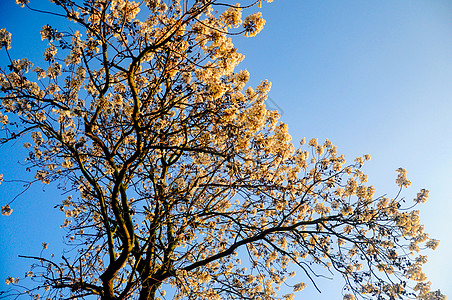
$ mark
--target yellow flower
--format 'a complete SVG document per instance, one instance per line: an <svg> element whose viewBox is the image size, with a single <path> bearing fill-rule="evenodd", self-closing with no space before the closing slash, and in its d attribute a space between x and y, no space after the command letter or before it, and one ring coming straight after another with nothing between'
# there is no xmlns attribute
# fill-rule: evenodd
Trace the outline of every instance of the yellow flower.
<svg viewBox="0 0 452 300"><path fill-rule="evenodd" d="M14 211L10 208L9 204L5 204L7 205L1 207L1 214L7 216L11 215L12 211Z"/></svg>
<svg viewBox="0 0 452 300"><path fill-rule="evenodd" d="M0 48L1 50L4 46L7 50L11 48L11 33L7 32L6 29L0 29Z"/></svg>
<svg viewBox="0 0 452 300"><path fill-rule="evenodd" d="M250 37L252 37L258 34L263 28L265 24L265 20L262 18L262 14L263 13L260 12L256 13L246 17L243 23L243 26L245 30L245 36Z"/></svg>

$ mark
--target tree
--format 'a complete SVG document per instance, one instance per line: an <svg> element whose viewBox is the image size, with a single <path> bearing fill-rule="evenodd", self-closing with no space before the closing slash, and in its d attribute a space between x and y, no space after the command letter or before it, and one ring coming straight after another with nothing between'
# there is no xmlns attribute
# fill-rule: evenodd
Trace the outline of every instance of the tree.
<svg viewBox="0 0 452 300"><path fill-rule="evenodd" d="M360 169L369 156L365 155L348 164L329 140L320 143L315 139L295 150L286 125L278 121L279 114L264 107L271 84L264 80L255 90L247 85L249 75L246 70L234 71L243 58L233 46L231 35L255 36L266 24L260 13L250 14L242 20L242 11L262 4L262 0L253 1L243 6L215 0L164 1L152 0L137 2L125 0L52 0L56 9L48 13L76 22L72 32L61 32L49 25L42 26L41 37L50 43L44 54L45 68L35 67L27 58L10 60L9 70L1 69L2 144L21 139L29 152L25 166L36 173L34 182L63 184L74 192L58 207L66 215L67 241L77 251L60 261L43 255L32 257L36 262L29 274L38 284L18 291L36 297L75 299L94 295L101 299L156 299L165 295L164 289L169 287L175 299L275 299L280 286L299 269L305 282L293 284L294 293L314 283L320 269L343 276L347 291L343 298L386 299L404 298L445 299L439 292L430 292L430 285L421 269L427 258L419 253L424 248L436 248L438 241L428 237L419 221L419 212L411 207L405 208L398 194L394 199L374 196L374 187L366 185L367 177ZM10 57L11 36L4 28L0 30L0 45ZM404 169L398 169L397 184L401 189L410 185ZM429 193L422 189L414 203L424 203ZM2 206L2 215L12 214L11 202ZM27 0L15 0L19 5L44 13L29 6ZM18 286L18 279L9 277L6 282ZM16 290L9 290L3 296L17 296ZM293 299L292 292L283 298Z"/></svg>

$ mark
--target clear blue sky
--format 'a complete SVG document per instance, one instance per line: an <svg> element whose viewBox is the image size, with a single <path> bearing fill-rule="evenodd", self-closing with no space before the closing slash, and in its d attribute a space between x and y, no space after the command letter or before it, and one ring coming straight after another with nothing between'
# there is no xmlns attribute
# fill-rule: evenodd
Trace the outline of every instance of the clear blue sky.
<svg viewBox="0 0 452 300"><path fill-rule="evenodd" d="M276 0L271 4L264 5L262 11L267 23L263 32L255 38L238 38L235 44L246 57L240 67L249 69L253 86L265 78L274 83L270 97L282 110L282 120L288 124L295 143L302 137L329 138L350 161L356 156L368 153L373 157L364 170L369 174L369 182L376 187L378 195L395 195L395 168L407 168L412 187L403 194L409 202L422 187L431 190L429 201L421 207L421 217L428 233L442 241L437 250L428 252L429 260L426 269L434 287L452 298L452 236L449 222L452 210L452 121L452 1L448 0L383 0L299 1ZM4 289L3 280L7 275L16 276L26 271L27 262L17 258L17 254L39 254L41 242L50 241L50 250L59 255L62 231L58 227L61 220L52 207L64 197L49 189L45 192L38 185L14 202L12 216L0 218L0 289ZM39 26L53 21L46 16L31 14L13 5L13 0L2 0L0 4L0 28L6 28L13 33L12 55L16 57L38 57L45 44L40 42ZM7 146L0 149L0 173L4 173L6 178L19 178L23 174L17 161L21 160L19 146ZM312 288L298 294L298 299L339 299L342 280L318 280L323 293L318 295ZM0 201L2 205L19 190L20 184L1 184L0 189ZM48 1L32 1L33 6L46 5ZM0 65L5 66L4 51L0 56Z"/></svg>

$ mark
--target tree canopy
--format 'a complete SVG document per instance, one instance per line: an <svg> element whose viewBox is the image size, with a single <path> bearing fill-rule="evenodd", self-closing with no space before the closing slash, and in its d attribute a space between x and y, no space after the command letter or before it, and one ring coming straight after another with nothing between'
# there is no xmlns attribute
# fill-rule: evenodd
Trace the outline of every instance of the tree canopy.
<svg viewBox="0 0 452 300"><path fill-rule="evenodd" d="M60 183L73 192L58 207L64 214L68 245L76 250L70 257L32 256L36 263L27 275L35 282L26 284L11 276L6 280L16 288L3 292L0 296L29 295L36 298L72 299L96 296L100 299L160 299L167 294L176 299L291 299L308 284L315 285L319 274L335 274L343 277L345 285L344 299L444 299L440 292L430 292L430 284L421 269L427 258L420 252L426 248L435 249L439 242L425 233L415 206L426 201L429 191L421 189L413 205L404 205L399 194L394 197L377 196L360 167L371 157L365 154L349 164L329 140L300 141L300 147L294 146L286 124L279 121L279 113L265 108L271 84L266 80L254 88L248 86L249 72L235 69L244 58L231 42L235 35L256 36L266 25L261 13L253 11L265 1L259 0L240 4L225 0L148 0L135 2L126 0L52 0L55 9L51 11L36 10L25 0L15 0L19 4L39 13L48 13L67 19L73 28L67 32L45 24L39 33L48 44L43 56L46 66L36 66L26 58L14 59L11 49L11 36L6 29L0 29L0 48L9 57L10 65L0 69L0 118L2 123L0 143L22 141L29 152L25 166L35 173L35 183ZM398 169L396 183L401 189L410 185L405 169ZM283 283L291 285L294 292L282 295L278 291ZM11 215L13 202L2 205L2 215Z"/></svg>

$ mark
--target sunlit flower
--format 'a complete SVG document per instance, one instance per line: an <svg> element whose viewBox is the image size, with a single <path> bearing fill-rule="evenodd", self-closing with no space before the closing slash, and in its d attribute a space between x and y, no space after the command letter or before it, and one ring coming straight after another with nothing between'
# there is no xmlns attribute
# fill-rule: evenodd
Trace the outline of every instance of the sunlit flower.
<svg viewBox="0 0 452 300"><path fill-rule="evenodd" d="M11 48L11 33L7 32L6 29L0 29L0 48L1 50L4 46L7 50Z"/></svg>
<svg viewBox="0 0 452 300"><path fill-rule="evenodd" d="M1 214L7 216L11 215L12 211L14 211L10 208L9 204L5 204L7 205L1 207Z"/></svg>
<svg viewBox="0 0 452 300"><path fill-rule="evenodd" d="M12 284L16 284L20 281L19 280L18 278L14 278L10 276L9 276L5 279L5 283L8 285L12 283Z"/></svg>
<svg viewBox="0 0 452 300"><path fill-rule="evenodd" d="M30 2L28 1L30 0L16 0L15 2L22 7L23 7Z"/></svg>
<svg viewBox="0 0 452 300"><path fill-rule="evenodd" d="M265 24L265 20L262 18L262 14L263 13L260 12L256 13L246 17L243 23L243 26L245 30L245 36L250 37L252 37L258 34L263 28Z"/></svg>
<svg viewBox="0 0 452 300"><path fill-rule="evenodd" d="M417 197L413 200L417 203L425 203L428 198L429 192L429 191L425 189L421 189L421 190L417 195Z"/></svg>

